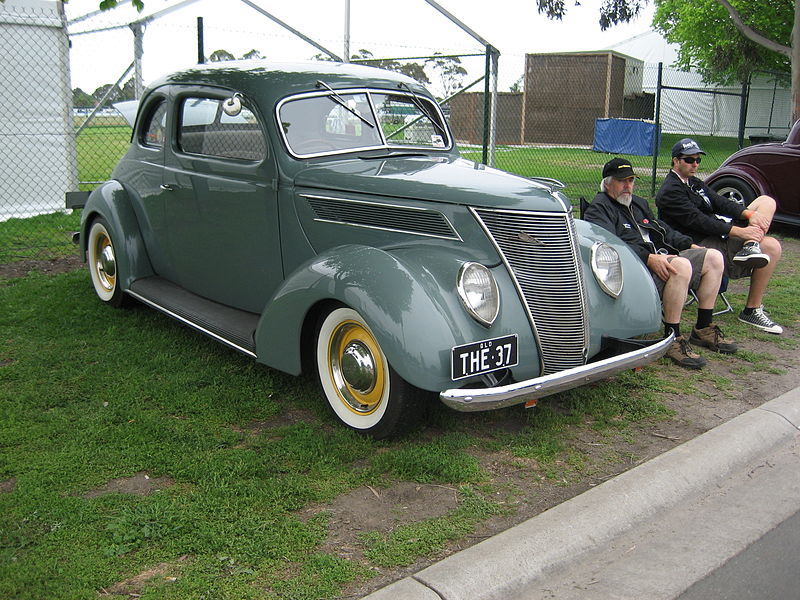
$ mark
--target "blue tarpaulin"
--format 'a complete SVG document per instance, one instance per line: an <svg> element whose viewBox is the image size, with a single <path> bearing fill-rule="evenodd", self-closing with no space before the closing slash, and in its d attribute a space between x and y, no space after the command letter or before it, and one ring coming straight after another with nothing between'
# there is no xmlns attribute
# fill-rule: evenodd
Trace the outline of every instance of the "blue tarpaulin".
<svg viewBox="0 0 800 600"><path fill-rule="evenodd" d="M625 154L647 156L653 154L653 149L658 147L656 140L657 134L655 123L641 120L610 118L596 119L593 150L615 154Z"/></svg>

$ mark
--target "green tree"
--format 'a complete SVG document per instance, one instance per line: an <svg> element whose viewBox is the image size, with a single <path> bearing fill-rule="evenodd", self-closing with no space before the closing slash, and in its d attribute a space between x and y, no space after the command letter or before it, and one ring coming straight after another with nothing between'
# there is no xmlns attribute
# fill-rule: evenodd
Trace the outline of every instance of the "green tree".
<svg viewBox="0 0 800 600"><path fill-rule="evenodd" d="M100 10L109 10L115 8L117 5L119 0L102 0L99 4ZM143 0L131 0L131 4L135 7L137 11L141 12L144 8L144 4Z"/></svg>
<svg viewBox="0 0 800 600"><path fill-rule="evenodd" d="M73 97L73 106L80 108L89 108L94 106L96 102L92 95L84 91L80 88L76 88L72 91Z"/></svg>
<svg viewBox="0 0 800 600"><path fill-rule="evenodd" d="M110 88L114 87L114 84L104 84L95 89L92 95L95 105L99 103L103 98L109 90ZM109 99L114 99L119 91L118 89L113 94L109 96Z"/></svg>
<svg viewBox="0 0 800 600"><path fill-rule="evenodd" d="M693 66L710 81L742 80L755 69L765 69L791 73L793 121L800 118L800 0L771 0L747 3L743 0L684 0L684 4L675 0L654 0L656 8L655 27L664 34L667 40L681 45L678 62L683 67ZM600 10L600 26L602 30L621 22L627 22L639 14L649 0L604 0ZM566 13L565 0L536 0L539 12L560 20Z"/></svg>
<svg viewBox="0 0 800 600"><path fill-rule="evenodd" d="M437 52L434 55L440 55L426 60L426 64L429 64L439 75L444 97L448 97L459 88L464 77L467 73L466 69L462 66L460 58L455 56L441 56L441 53Z"/></svg>
<svg viewBox="0 0 800 600"><path fill-rule="evenodd" d="M259 50L253 49L248 52L242 55L242 59L248 60L253 59L262 59L267 58L258 51Z"/></svg>
<svg viewBox="0 0 800 600"><path fill-rule="evenodd" d="M412 62L402 62L390 59L376 59L370 50L362 49L351 55L351 61L404 74L424 84L429 84L430 80L425 72L425 68L423 64ZM312 56L312 60L329 61L334 61L331 57L321 53Z"/></svg>
<svg viewBox="0 0 800 600"><path fill-rule="evenodd" d="M686 4L675 0L655 0L656 10L652 26L670 42L680 44L677 66L686 69L692 68L701 73L706 81L725 84L740 83L746 80L753 71L767 70L785 74L788 78L791 71L791 62L788 57L753 41L742 35L724 7L718 0L697 0ZM791 2L770 2L749 5L739 0L737 4L740 17L754 31L769 31L772 39L789 46L792 8Z"/></svg>
<svg viewBox="0 0 800 600"><path fill-rule="evenodd" d="M226 50L222 49L214 50L209 57L209 62L217 62L235 60L235 56Z"/></svg>
<svg viewBox="0 0 800 600"><path fill-rule="evenodd" d="M423 84L429 84L430 80L425 72L424 64L412 62L402 62L391 59L374 59L374 55L369 50L361 49L350 57L353 62L362 62L367 65L397 72L404 74Z"/></svg>

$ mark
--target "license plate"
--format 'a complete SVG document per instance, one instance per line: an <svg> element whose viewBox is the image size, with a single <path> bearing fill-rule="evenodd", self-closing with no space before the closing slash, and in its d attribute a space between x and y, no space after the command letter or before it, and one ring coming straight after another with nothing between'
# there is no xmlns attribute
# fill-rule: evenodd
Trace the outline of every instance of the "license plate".
<svg viewBox="0 0 800 600"><path fill-rule="evenodd" d="M456 380L513 366L518 365L517 334L497 338L463 345L452 348L452 379Z"/></svg>

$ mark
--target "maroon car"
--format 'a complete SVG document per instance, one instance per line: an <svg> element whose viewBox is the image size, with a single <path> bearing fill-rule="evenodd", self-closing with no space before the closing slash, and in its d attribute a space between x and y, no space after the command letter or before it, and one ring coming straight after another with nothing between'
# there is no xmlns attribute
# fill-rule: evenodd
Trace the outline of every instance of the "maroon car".
<svg viewBox="0 0 800 600"><path fill-rule="evenodd" d="M721 166L704 181L718 193L748 205L757 196L765 194L775 198L777 205L774 221L800 226L800 119L794 125L785 142L757 144L742 149L736 152L723 162Z"/></svg>

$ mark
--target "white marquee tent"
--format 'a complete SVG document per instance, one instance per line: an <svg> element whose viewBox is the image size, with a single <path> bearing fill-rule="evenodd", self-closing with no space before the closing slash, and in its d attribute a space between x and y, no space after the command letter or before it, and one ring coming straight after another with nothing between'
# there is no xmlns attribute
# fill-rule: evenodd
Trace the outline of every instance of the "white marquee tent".
<svg viewBox="0 0 800 600"><path fill-rule="evenodd" d="M740 97L718 93L723 92L741 93L741 86L727 87L706 83L698 73L679 71L671 67L677 58L677 46L669 43L655 31L649 31L613 45L609 49L639 59L646 64L643 82L643 92L656 93L657 83L658 63L663 63L662 85L675 87L699 89L717 93L696 93L669 89L663 90L661 102L662 131L666 133L684 133L688 135L711 135L736 137L738 133ZM773 79L762 76L752 80L747 115L746 135L772 134L783 137L791 126L791 99L790 90L775 83Z"/></svg>

